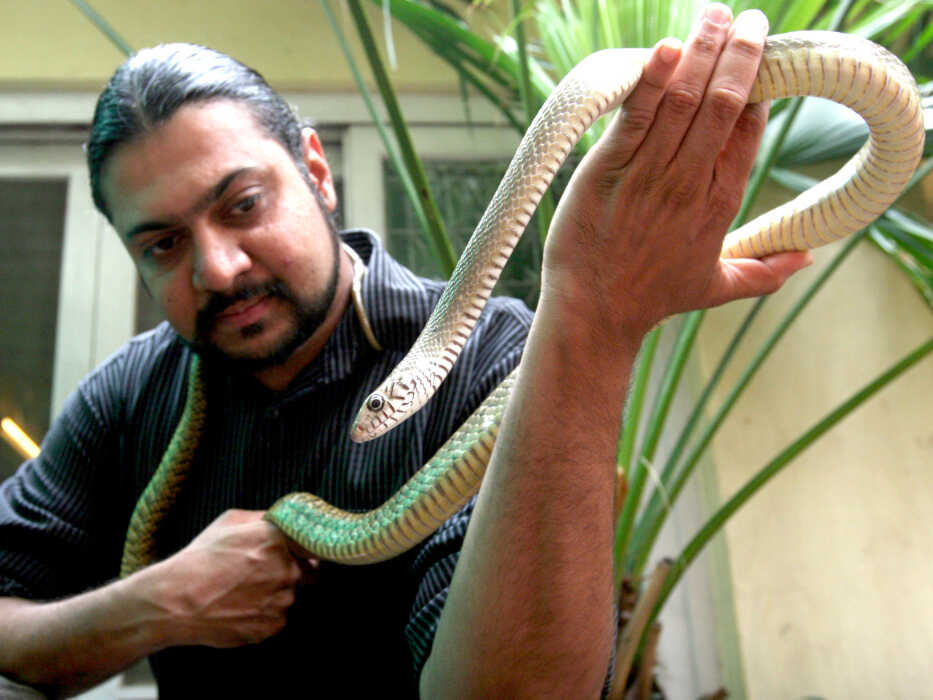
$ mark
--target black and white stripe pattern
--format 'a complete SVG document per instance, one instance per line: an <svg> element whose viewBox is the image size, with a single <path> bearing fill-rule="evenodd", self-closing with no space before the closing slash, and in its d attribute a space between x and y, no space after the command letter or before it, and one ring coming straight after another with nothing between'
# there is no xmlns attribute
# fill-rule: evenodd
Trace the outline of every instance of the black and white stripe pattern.
<svg viewBox="0 0 933 700"><path fill-rule="evenodd" d="M385 502L422 464L518 363L532 314L516 300L493 300L454 370L430 404L413 419L380 440L360 445L349 441L348 428L361 402L407 352L439 296L443 285L415 277L388 256L371 233L356 231L342 234L370 266L363 285L364 303L383 352L378 353L368 345L351 308L320 355L284 392L270 392L249 377L229 375L222 367L207 367L207 423L188 481L158 538L161 557L182 548L226 508L265 509L286 492L309 491L346 510L368 510ZM46 599L77 593L115 578L129 515L169 441L184 404L189 350L165 324L132 340L83 381L47 434L41 455L0 486L0 594ZM260 682L263 694L280 689L312 690L324 697L391 693L393 686L415 697L414 675L426 658L472 506L471 502L421 546L393 561L366 567L325 566L320 581L299 595L285 632L261 644L225 651L191 647L172 648L152 657L163 698L173 694L242 697Z"/></svg>

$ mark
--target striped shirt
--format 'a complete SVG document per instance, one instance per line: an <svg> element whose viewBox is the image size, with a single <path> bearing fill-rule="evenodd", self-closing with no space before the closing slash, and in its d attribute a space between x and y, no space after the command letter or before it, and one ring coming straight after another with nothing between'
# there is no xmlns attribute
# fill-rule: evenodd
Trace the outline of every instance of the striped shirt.
<svg viewBox="0 0 933 700"><path fill-rule="evenodd" d="M208 419L185 488L158 535L161 557L180 550L227 508L262 510L286 492L309 491L346 510L367 510L382 504L421 466L519 360L532 315L519 301L492 299L452 373L426 408L383 438L360 445L348 440L348 426L365 397L396 365L416 338L441 292L443 284L416 277L390 257L370 232L349 230L341 235L369 265L361 294L382 353L367 344L355 313L350 307L319 356L282 392L269 391L249 375L232 375L227 368L207 366ZM42 453L0 486L0 594L50 600L97 587L116 576L129 513L157 466L182 412L190 350L166 323L131 340L80 384L45 438ZM299 591L284 632L259 644L223 650L200 647L175 647L154 654L150 659L163 698L187 696L226 697L266 696L280 690L321 697L416 696L416 677L428 654L472 507L472 501L422 545L390 562L362 567L325 565L317 582Z"/></svg>

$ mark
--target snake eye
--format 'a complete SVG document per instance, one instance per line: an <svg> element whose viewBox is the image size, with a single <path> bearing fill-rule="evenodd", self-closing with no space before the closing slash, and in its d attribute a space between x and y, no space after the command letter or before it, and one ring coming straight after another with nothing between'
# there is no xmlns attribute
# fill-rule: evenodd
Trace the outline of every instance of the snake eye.
<svg viewBox="0 0 933 700"><path fill-rule="evenodd" d="M380 412L386 403L384 396L378 393L372 393L366 402L366 406L369 411L374 412Z"/></svg>

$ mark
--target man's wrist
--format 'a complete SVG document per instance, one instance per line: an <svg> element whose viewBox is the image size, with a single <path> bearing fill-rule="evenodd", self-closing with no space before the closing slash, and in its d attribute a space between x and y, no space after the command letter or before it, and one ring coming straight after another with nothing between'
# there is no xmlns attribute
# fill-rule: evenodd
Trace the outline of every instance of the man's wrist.
<svg viewBox="0 0 933 700"><path fill-rule="evenodd" d="M590 351L608 358L614 358L622 354L634 357L648 332L658 324L657 320L645 313L645 309L628 307L627 300L609 298L594 287L574 282L570 285L563 285L559 288L552 285L542 294L536 315L548 317L560 336L584 352ZM607 348L614 348L615 352L606 354Z"/></svg>
<svg viewBox="0 0 933 700"><path fill-rule="evenodd" d="M136 620L137 638L132 642L147 651L146 655L170 646L190 642L186 633L187 627L184 620L184 583L172 575L173 561L169 559L149 566L118 582L115 593L121 600L116 604L132 612Z"/></svg>

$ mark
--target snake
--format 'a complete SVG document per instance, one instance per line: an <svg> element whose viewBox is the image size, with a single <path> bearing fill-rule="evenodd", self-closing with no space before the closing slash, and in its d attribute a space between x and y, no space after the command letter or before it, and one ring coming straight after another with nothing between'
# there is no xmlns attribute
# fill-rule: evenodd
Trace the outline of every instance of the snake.
<svg viewBox="0 0 933 700"><path fill-rule="evenodd" d="M898 57L870 40L837 32L807 31L768 36L749 103L795 96L819 96L847 106L863 118L870 132L864 146L833 175L781 206L746 223L725 236L721 257L761 257L778 252L810 249L836 241L868 226L901 195L922 158L925 134L924 116L916 81ZM350 431L351 440L364 441L378 437L412 415L428 401L456 362L506 263L547 187L584 132L601 116L621 106L641 76L651 50L618 48L598 51L581 60L555 87L529 126L425 326L406 356L365 400ZM308 492L288 494L276 501L263 516L299 546L317 557L349 565L376 563L396 557L424 541L478 492L520 364L486 399L425 465L385 503L370 511L349 513ZM190 363L185 408L171 442L131 516L120 571L125 576L154 561L157 529L182 485L204 422L206 399L202 366L196 355Z"/></svg>

